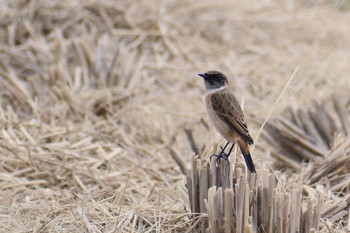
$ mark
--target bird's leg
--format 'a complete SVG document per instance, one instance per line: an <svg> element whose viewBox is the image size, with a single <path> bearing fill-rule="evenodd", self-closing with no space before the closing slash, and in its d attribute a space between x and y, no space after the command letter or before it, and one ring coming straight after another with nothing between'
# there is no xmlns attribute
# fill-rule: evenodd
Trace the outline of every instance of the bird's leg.
<svg viewBox="0 0 350 233"><path fill-rule="evenodd" d="M225 153L225 149L229 143L227 143L225 147L223 149L221 148L222 150L220 154L217 158L217 161L218 159L220 163L220 159L223 159L227 161L228 163L228 158L230 155L235 144L233 142L228 154Z"/></svg>
<svg viewBox="0 0 350 233"><path fill-rule="evenodd" d="M232 145L230 149L228 155L227 153L227 157L229 157L235 144L233 142Z"/></svg>
<svg viewBox="0 0 350 233"><path fill-rule="evenodd" d="M221 150L220 154L216 155L218 154L212 154L210 157L210 161L213 156L216 157L217 162L221 163L220 162L220 159L224 159L224 160L228 161L228 157L230 154L234 145L234 143L232 146L228 154L225 153L225 149L226 149L230 142L227 142L225 146L222 148L220 145Z"/></svg>

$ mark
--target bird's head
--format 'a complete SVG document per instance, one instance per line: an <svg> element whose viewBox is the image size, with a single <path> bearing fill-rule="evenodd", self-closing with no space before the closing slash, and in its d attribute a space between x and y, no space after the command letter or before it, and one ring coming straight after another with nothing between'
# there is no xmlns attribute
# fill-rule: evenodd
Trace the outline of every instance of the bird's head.
<svg viewBox="0 0 350 233"><path fill-rule="evenodd" d="M228 81L226 76L222 73L218 71L206 71L208 72L201 74L197 74L200 76L203 78L204 78L205 84L206 89L217 89L222 87L228 84Z"/></svg>

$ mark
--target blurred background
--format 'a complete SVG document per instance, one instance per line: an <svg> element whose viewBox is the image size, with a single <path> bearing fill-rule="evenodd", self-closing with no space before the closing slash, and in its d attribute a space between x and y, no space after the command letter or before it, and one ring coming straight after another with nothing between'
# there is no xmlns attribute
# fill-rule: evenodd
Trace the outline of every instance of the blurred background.
<svg viewBox="0 0 350 233"><path fill-rule="evenodd" d="M204 83L196 74L210 70L220 70L228 76L232 89L243 106L252 137L257 141L253 156L257 167L273 166L274 160L269 153L269 144L257 138L261 124L273 108L272 117L283 113L287 107L298 108L312 106L312 100L327 100L334 92L347 99L350 83L350 12L350 1L253 1L238 1L150 0L136 1L118 0L83 1L29 0L2 0L0 11L0 174L1 228L12 232L91 232L172 231L186 232L189 220L189 210L185 178L173 157L178 157L187 168L190 164L192 151L184 130L191 131L202 156L208 158L222 140L210 126L204 103ZM279 102L274 104L296 69L296 73Z"/></svg>

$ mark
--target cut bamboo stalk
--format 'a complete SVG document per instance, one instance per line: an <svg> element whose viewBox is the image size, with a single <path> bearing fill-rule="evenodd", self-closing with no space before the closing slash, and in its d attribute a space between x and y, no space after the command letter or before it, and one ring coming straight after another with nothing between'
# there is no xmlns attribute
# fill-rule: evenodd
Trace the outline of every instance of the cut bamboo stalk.
<svg viewBox="0 0 350 233"><path fill-rule="evenodd" d="M225 192L225 203L224 207L225 211L224 213L225 219L224 218L225 224L225 232L228 233L234 232L235 227L234 220L234 198L234 193L232 189L226 189Z"/></svg>
<svg viewBox="0 0 350 233"><path fill-rule="evenodd" d="M327 214L334 213L337 217L342 216L346 201L341 206L335 206L331 209L322 209L323 199L319 198L317 202L312 198L303 201L302 196L303 186L296 184L287 192L278 184L274 174L271 173L266 169L257 170L257 174L249 174L248 178L243 168L237 167L231 172L228 163L217 164L214 162L208 163L207 161L193 158L192 163L193 168L188 171L188 184L191 209L196 214L207 213L206 217L201 218L201 224L195 221L192 223L197 225L195 229L200 230L200 232L236 232L240 233L247 232L267 232L271 233L280 232L307 232L313 229L319 229L319 219L321 214ZM232 180L228 180L230 172L232 175ZM312 195L311 189L309 194Z"/></svg>

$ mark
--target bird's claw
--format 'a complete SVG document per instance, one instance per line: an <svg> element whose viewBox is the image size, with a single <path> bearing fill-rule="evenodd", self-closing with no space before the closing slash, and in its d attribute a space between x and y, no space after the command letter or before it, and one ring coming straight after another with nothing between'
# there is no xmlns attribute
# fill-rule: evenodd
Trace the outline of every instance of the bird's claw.
<svg viewBox="0 0 350 233"><path fill-rule="evenodd" d="M228 154L227 154L223 152L222 151L219 155L213 154L210 156L210 160L213 158L211 157L216 157L216 161L219 165L222 158L223 159L227 161L229 164L228 158Z"/></svg>

